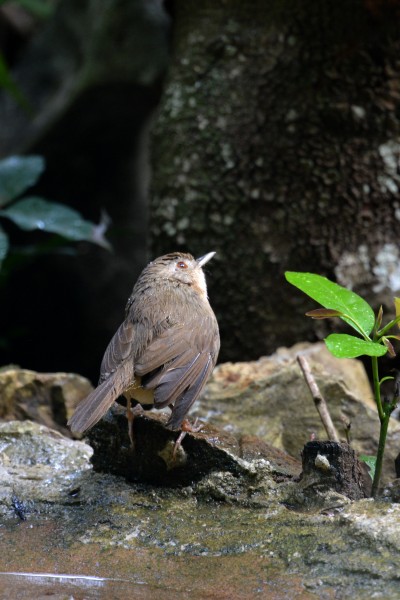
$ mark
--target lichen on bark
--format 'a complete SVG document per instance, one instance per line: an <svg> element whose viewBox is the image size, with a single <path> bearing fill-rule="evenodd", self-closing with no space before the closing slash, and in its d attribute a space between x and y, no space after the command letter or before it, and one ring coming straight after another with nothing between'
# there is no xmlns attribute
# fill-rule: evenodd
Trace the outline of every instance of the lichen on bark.
<svg viewBox="0 0 400 600"><path fill-rule="evenodd" d="M220 320L224 359L257 357L284 343L315 335L314 325L303 318L304 302L290 292L282 277L285 269L312 271L334 277L350 279L350 286L369 297L369 290L377 283L376 255L386 242L397 235L399 208L396 196L399 182L396 168L399 158L399 126L396 114L399 104L399 35L394 33L383 7L377 15L361 2L294 3L289 1L273 8L263 2L220 4L176 1L175 6L174 56L155 128L152 147L153 173L151 218L153 255L179 247L199 254L215 249L218 255L210 269L210 294ZM368 258L358 269L335 269L349 252L358 259L360 246L366 246ZM386 301L391 290L386 286L378 301Z"/></svg>

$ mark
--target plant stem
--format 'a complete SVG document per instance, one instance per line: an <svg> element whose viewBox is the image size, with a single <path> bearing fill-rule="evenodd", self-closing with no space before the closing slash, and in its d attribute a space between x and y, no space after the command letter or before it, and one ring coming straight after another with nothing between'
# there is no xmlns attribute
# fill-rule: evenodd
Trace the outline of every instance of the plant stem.
<svg viewBox="0 0 400 600"><path fill-rule="evenodd" d="M378 491L382 468L383 459L387 433L390 417L390 412L389 414L385 414L383 420L381 420L379 441L377 454L376 458L375 471L371 493L372 497L376 497Z"/></svg>
<svg viewBox="0 0 400 600"><path fill-rule="evenodd" d="M380 389L380 385L378 369L378 361L377 357L371 357L372 365L372 370L374 389L375 400L377 407L379 418L382 424L385 416L382 406Z"/></svg>
<svg viewBox="0 0 400 600"><path fill-rule="evenodd" d="M378 338L384 335L388 331L396 325L398 325L400 321L400 315L398 316L387 324L384 328L376 332Z"/></svg>
<svg viewBox="0 0 400 600"><path fill-rule="evenodd" d="M380 423L380 431L377 454L376 457L375 472L373 480L372 489L371 493L372 497L376 497L378 491L381 474L385 446L387 434L391 411L385 411L382 406L378 366L378 361L377 357L371 357L372 363L372 371L375 397Z"/></svg>

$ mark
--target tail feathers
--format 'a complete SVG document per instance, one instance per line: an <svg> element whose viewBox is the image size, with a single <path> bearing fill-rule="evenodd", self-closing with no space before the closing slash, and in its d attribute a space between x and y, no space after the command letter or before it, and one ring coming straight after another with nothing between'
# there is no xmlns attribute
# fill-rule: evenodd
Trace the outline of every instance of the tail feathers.
<svg viewBox="0 0 400 600"><path fill-rule="evenodd" d="M117 398L124 392L127 386L124 379L118 371L111 375L83 400L78 406L73 415L68 421L68 425L73 433L84 433L95 425L103 416L112 405Z"/></svg>

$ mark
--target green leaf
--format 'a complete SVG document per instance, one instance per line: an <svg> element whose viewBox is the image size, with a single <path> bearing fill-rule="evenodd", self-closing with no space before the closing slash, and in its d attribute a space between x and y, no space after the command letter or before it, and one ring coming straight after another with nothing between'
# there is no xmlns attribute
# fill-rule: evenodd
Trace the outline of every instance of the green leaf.
<svg viewBox="0 0 400 600"><path fill-rule="evenodd" d="M35 184L44 170L45 166L45 160L40 156L35 156L12 156L0 161L0 206L4 206L21 194L28 188Z"/></svg>
<svg viewBox="0 0 400 600"><path fill-rule="evenodd" d="M105 229L102 224L98 225L84 219L78 212L71 208L61 204L47 201L38 197L28 197L15 203L6 209L0 212L0 216L6 217L10 219L22 229L28 231L37 229L58 234L70 240L79 241L89 241L109 249L111 244L104 238Z"/></svg>
<svg viewBox="0 0 400 600"><path fill-rule="evenodd" d="M349 316L356 324L345 317L340 317L362 335L364 334L369 335L373 328L375 321L375 316L373 310L365 300L355 293L319 275L309 273L287 272L285 274L287 281L299 289L326 308L336 310Z"/></svg>
<svg viewBox="0 0 400 600"><path fill-rule="evenodd" d="M375 475L376 461L376 456L360 455L359 458L362 461L366 463L369 468L369 474L372 480L373 480Z"/></svg>
<svg viewBox="0 0 400 600"><path fill-rule="evenodd" d="M346 334L331 334L324 340L330 352L335 356L341 358L353 358L364 355L371 356L382 356L386 354L387 348L383 345L375 342L363 340L357 337Z"/></svg>

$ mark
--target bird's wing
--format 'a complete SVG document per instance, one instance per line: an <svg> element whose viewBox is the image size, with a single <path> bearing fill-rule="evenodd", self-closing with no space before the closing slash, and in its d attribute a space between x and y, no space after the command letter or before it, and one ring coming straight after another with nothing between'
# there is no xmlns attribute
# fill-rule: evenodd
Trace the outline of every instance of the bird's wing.
<svg viewBox="0 0 400 600"><path fill-rule="evenodd" d="M124 362L132 357L133 344L137 328L131 320L126 319L120 326L109 343L103 357L100 370L100 378L99 383L101 383L119 368Z"/></svg>
<svg viewBox="0 0 400 600"><path fill-rule="evenodd" d="M160 408L167 405L174 405L171 417L167 425L174 429L179 428L185 416L203 388L215 364L219 349L219 337L218 328L214 315L208 315L192 321L185 320L184 325L174 325L164 331L155 339L149 345L135 363L135 374L142 376L142 386L148 389L154 389L154 405Z"/></svg>

